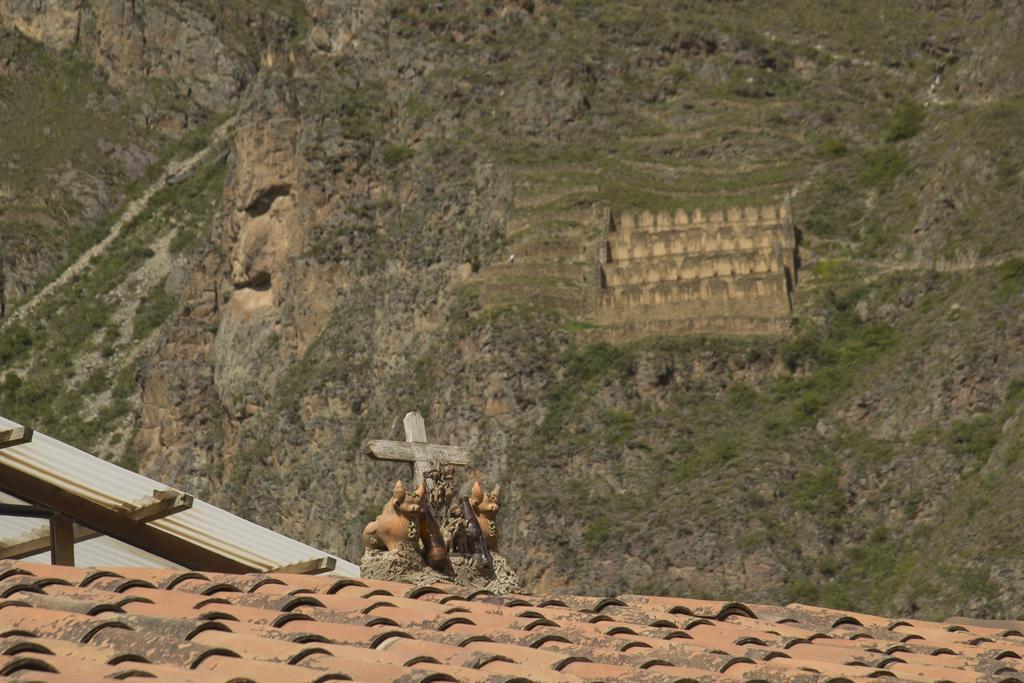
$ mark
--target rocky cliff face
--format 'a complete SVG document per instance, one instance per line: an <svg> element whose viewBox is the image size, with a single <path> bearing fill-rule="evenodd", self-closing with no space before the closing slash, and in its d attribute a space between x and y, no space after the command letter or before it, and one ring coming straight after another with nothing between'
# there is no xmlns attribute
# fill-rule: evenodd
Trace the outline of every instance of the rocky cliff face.
<svg viewBox="0 0 1024 683"><path fill-rule="evenodd" d="M239 34L247 30L259 36L261 21L250 19L245 27L239 26L225 31L225 23L246 21L250 17L202 3L120 2L86 2L82 0L5 0L0 6L0 26L8 27L57 51L74 50L91 61L114 88L130 91L133 97L148 100L142 115L147 126L179 132L191 125L202 110L225 112L234 105L255 71L253 55L246 52L249 47ZM181 108L173 112L163 110L175 99ZM162 84L162 89L147 88L146 81Z"/></svg>
<svg viewBox="0 0 1024 683"><path fill-rule="evenodd" d="M100 451L290 535L349 557L360 556L359 533L403 470L367 460L359 451L364 439L397 437L406 410L423 411L430 437L469 446L484 477L503 482L506 552L530 588L730 595L747 600L804 600L872 611L1014 615L1021 596L1020 536L1004 503L1019 492L1024 322L1016 312L1024 281L1018 235L1024 150L1014 124L1022 111L1004 64L1019 63L1011 37L1021 12L977 3L962 8L868 4L822 15L794 1L780 6L700 4L682 13L660 4L509 2L429 5L368 2L147 3L0 0L0 25L93 64L140 130L152 132L149 155L225 113L236 117L221 165L164 197L169 215L213 188L219 204L166 275L174 310L146 342L118 341L111 359L134 358L119 440L98 441ZM789 197L800 233L797 329L784 338L663 338L611 346L581 313L594 293L595 248L604 211L763 205ZM0 385L17 412L40 416L25 387ZM20 347L4 355L19 372L43 361ZM154 218L138 234L172 240Z"/></svg>

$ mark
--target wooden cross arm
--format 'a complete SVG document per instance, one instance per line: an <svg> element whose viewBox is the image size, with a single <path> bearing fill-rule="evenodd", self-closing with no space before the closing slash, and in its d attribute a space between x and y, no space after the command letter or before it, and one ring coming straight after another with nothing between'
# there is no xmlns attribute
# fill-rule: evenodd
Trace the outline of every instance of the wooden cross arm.
<svg viewBox="0 0 1024 683"><path fill-rule="evenodd" d="M471 461L467 450L456 446L409 442L401 442L381 440L371 440L364 445L364 452L375 459L418 463L427 463L434 462L458 465L469 465Z"/></svg>

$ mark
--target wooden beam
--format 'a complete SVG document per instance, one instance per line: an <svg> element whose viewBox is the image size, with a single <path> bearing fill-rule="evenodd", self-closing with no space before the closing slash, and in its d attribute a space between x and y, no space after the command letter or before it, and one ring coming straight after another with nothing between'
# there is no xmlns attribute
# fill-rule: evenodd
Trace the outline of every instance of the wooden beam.
<svg viewBox="0 0 1024 683"><path fill-rule="evenodd" d="M378 440L371 440L364 447L365 452L375 459L408 462L412 465L412 486L417 487L425 481L425 476L430 467L446 463L454 465L467 465L471 462L468 452L461 447L415 442L401 442Z"/></svg>
<svg viewBox="0 0 1024 683"><path fill-rule="evenodd" d="M372 440L365 443L364 450L370 457L381 460L387 460L407 462L443 462L458 465L469 465L471 461L468 452L464 449L456 446L376 440Z"/></svg>
<svg viewBox="0 0 1024 683"><path fill-rule="evenodd" d="M324 556L284 566L267 571L266 573L316 574L319 574L331 571L336 568L336 558Z"/></svg>
<svg viewBox="0 0 1024 683"><path fill-rule="evenodd" d="M192 507L193 496L171 489L154 492L153 497L159 499L155 502L138 508L126 508L124 514L131 519L143 523L166 517ZM41 528L37 536L29 540L0 546L0 559L21 559L41 553L51 548L51 536L47 529ZM98 537L104 534L77 524L74 525L73 538L75 543Z"/></svg>
<svg viewBox="0 0 1024 683"><path fill-rule="evenodd" d="M52 565L74 566L74 545L73 522L71 518L63 514L55 514L50 520L50 544Z"/></svg>
<svg viewBox="0 0 1024 683"><path fill-rule="evenodd" d="M0 449L11 447L30 442L32 440L33 432L31 429L24 427L17 427L13 428L8 428L0 429Z"/></svg>
<svg viewBox="0 0 1024 683"><path fill-rule="evenodd" d="M106 535L193 570L232 573L256 572L258 568L243 563L154 527L92 501L77 496L53 484L40 480L6 464L0 458L0 490L31 503L44 506L66 515L101 534Z"/></svg>
<svg viewBox="0 0 1024 683"><path fill-rule="evenodd" d="M172 489L154 490L153 495L155 502L141 507L125 506L125 513L135 521L146 522L166 517L191 508L194 500L191 495Z"/></svg>

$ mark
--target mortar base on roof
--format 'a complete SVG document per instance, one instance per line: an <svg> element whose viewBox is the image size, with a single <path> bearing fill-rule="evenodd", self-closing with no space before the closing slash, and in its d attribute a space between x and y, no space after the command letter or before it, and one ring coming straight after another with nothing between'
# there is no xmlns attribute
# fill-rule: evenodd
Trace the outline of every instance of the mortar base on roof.
<svg viewBox="0 0 1024 683"><path fill-rule="evenodd" d="M438 572L426 566L416 549L408 545L404 545L395 551L366 550L360 562L361 574L363 578L403 582L424 585L439 581L477 589L483 589L498 595L521 592L521 586L518 577L504 556L492 552L493 566L492 570L483 570L477 567L470 556L450 555L451 573Z"/></svg>

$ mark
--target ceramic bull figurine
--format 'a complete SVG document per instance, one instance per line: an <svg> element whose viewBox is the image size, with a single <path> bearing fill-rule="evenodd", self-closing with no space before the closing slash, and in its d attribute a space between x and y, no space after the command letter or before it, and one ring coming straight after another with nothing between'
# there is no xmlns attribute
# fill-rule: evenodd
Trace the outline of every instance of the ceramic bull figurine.
<svg viewBox="0 0 1024 683"><path fill-rule="evenodd" d="M483 534L488 550L497 552L499 537L496 523L496 519L500 504L500 485L496 485L490 493L485 494L479 482L475 481L472 487L469 500Z"/></svg>
<svg viewBox="0 0 1024 683"><path fill-rule="evenodd" d="M421 483L415 491L407 493L401 480L395 483L393 496L385 505L380 515L366 526L363 532L364 547L370 549L394 551L404 543L409 543L417 547L419 535L418 522L425 493L425 486Z"/></svg>

